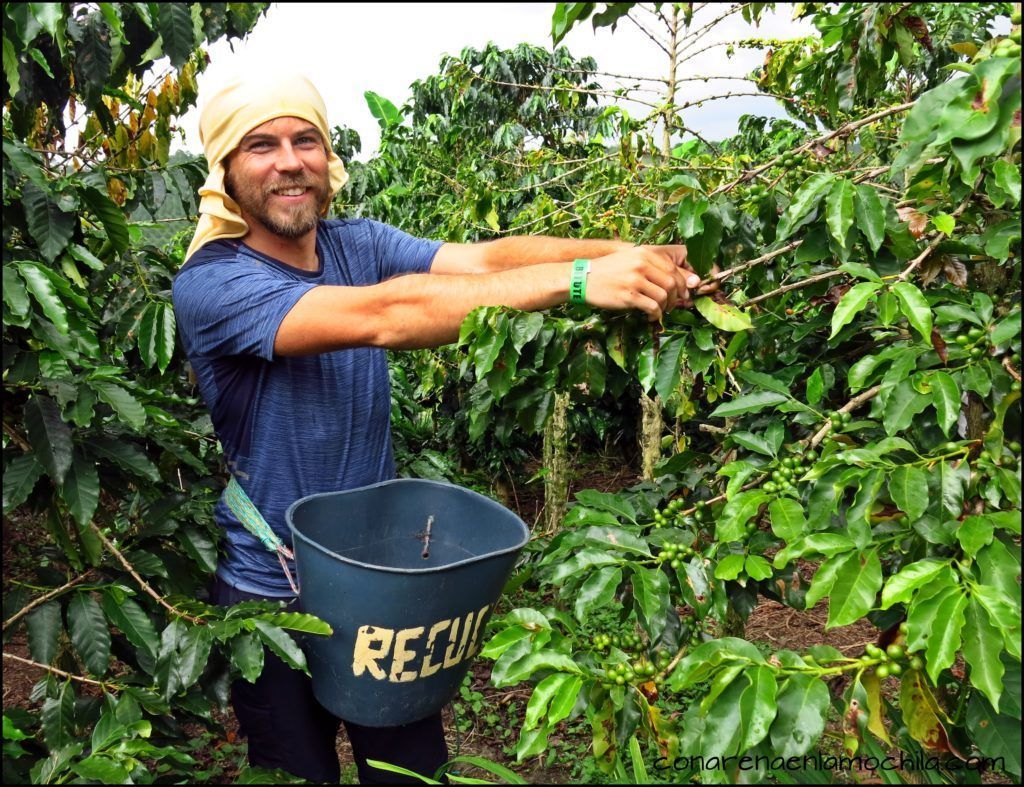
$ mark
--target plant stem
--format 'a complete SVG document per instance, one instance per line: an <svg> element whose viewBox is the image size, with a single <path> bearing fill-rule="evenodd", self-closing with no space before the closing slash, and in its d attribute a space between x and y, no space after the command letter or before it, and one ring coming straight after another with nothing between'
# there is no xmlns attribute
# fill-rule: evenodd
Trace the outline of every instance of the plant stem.
<svg viewBox="0 0 1024 787"><path fill-rule="evenodd" d="M93 572L93 568L89 570L67 583L37 598L15 613L3 623L2 630L6 631L8 627L36 607L76 585L87 580Z"/></svg>

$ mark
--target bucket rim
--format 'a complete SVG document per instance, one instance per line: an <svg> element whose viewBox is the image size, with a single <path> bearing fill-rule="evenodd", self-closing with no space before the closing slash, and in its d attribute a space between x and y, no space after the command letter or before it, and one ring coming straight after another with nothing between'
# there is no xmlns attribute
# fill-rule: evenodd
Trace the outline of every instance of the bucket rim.
<svg viewBox="0 0 1024 787"><path fill-rule="evenodd" d="M427 574L436 573L490 559L521 550L530 540L530 530L518 515L496 501L475 491L452 483L427 479L405 478L397 478L349 489L311 494L298 499L289 506L285 514L286 522L294 539L298 538L311 547L324 554L347 564L362 568L398 574ZM522 531L522 538L518 543L508 547L440 566L417 568L400 568L368 563L350 558L328 549L296 529L293 519L293 514L298 507L313 499L375 489L393 484L415 484L454 489L479 499L485 503L499 508L511 516L516 524Z"/></svg>

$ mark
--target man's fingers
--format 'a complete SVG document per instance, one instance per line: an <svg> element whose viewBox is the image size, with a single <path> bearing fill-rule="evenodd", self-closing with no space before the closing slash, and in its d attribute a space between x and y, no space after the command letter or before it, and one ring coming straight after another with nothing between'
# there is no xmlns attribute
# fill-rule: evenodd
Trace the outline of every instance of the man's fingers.
<svg viewBox="0 0 1024 787"><path fill-rule="evenodd" d="M641 292L634 293L634 301L637 308L646 314L651 322L659 321L662 317L663 312L661 307L657 301Z"/></svg>
<svg viewBox="0 0 1024 787"><path fill-rule="evenodd" d="M669 293L667 288L663 287L652 281L648 280L640 285L635 292L638 306L653 319L660 319L663 312L670 308L672 304L669 300ZM658 308L656 314L650 310L650 302Z"/></svg>

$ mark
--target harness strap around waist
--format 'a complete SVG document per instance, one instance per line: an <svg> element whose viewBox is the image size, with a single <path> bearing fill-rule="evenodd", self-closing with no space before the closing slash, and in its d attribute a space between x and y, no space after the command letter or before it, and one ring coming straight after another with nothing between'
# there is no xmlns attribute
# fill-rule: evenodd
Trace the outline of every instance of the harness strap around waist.
<svg viewBox="0 0 1024 787"><path fill-rule="evenodd" d="M281 540L265 520L233 475L224 491L224 500L230 510L248 531L259 539L269 551L276 553L285 575L293 592L298 596L299 590L287 565L287 560L294 560L294 554Z"/></svg>

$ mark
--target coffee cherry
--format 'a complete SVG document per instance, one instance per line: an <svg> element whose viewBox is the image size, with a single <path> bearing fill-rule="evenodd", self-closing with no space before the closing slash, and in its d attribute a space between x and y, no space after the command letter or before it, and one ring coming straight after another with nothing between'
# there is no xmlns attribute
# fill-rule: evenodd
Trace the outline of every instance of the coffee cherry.
<svg viewBox="0 0 1024 787"><path fill-rule="evenodd" d="M919 671L923 670L925 666L924 660L920 656L915 656L910 659L909 666L912 670Z"/></svg>
<svg viewBox="0 0 1024 787"><path fill-rule="evenodd" d="M893 659L901 659L905 654L904 648L897 644L891 644L886 649L886 654Z"/></svg>
<svg viewBox="0 0 1024 787"><path fill-rule="evenodd" d="M875 671L876 676L880 679L888 678L890 674L890 670L888 666L883 664L877 667Z"/></svg>

